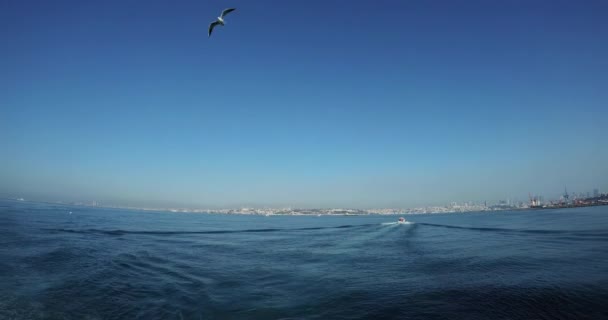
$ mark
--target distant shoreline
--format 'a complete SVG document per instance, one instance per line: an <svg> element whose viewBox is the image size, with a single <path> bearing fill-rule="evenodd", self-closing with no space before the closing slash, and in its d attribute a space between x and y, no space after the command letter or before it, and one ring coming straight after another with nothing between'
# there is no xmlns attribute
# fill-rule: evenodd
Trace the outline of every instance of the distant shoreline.
<svg viewBox="0 0 608 320"><path fill-rule="evenodd" d="M251 208L229 209L200 209L178 208L148 208L94 205L89 205L77 203L67 203L29 200L10 198L0 198L0 200L16 202L20 202L83 208L113 209L139 211L170 213L211 214L240 215L275 216L379 216L412 215L447 214L476 213L488 213L506 211L531 211L553 209L559 209L589 207L602 206L608 205L608 200L601 199L592 203L584 203L565 205L536 207L514 208L516 207L492 208L488 207L484 209L480 209L476 207L467 208L459 207L451 210L446 207L430 207L433 208L442 208L442 210L436 211L407 211L403 209L338 209L334 208L314 209L281 209L271 208L259 209ZM387 211L385 212L375 212L377 211Z"/></svg>
<svg viewBox="0 0 608 320"><path fill-rule="evenodd" d="M591 207L604 206L608 205L608 202L597 202L599 203L585 204L572 204L568 205L548 206L536 207L520 208L514 210L538 210L557 209L576 208Z"/></svg>

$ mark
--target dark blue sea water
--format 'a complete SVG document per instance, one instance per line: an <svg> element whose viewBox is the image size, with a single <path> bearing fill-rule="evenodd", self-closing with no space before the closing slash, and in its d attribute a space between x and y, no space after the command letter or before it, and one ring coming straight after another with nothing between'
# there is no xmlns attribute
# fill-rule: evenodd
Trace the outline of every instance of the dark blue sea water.
<svg viewBox="0 0 608 320"><path fill-rule="evenodd" d="M0 205L0 319L355 319L359 318L410 319L608 319L608 207L514 212L407 216L414 223L410 225L384 224L396 221L395 216L250 216L164 213L78 207L3 201Z"/></svg>

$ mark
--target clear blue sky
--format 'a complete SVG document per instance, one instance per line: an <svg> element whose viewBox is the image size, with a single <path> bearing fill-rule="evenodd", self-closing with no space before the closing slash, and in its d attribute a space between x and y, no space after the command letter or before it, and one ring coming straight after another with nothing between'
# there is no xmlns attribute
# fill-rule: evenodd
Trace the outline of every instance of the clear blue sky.
<svg viewBox="0 0 608 320"><path fill-rule="evenodd" d="M0 9L0 193L47 200L99 200L107 203L158 206L225 206L256 205L316 207L368 207L411 206L468 200L526 199L528 192L555 196L567 185L572 191L608 190L608 1L86 1L52 1L1 1ZM207 26L226 6L238 8L208 39Z"/></svg>

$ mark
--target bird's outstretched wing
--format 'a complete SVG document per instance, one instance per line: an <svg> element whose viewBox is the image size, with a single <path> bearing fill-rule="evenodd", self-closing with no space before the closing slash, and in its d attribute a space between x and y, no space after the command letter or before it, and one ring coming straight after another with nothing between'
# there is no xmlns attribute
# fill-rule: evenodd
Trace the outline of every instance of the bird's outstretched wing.
<svg viewBox="0 0 608 320"><path fill-rule="evenodd" d="M210 37L213 30L215 26L216 26L221 23L219 21L215 21L213 22L209 25L208 36Z"/></svg>
<svg viewBox="0 0 608 320"><path fill-rule="evenodd" d="M228 14L229 13L235 10L237 8L230 8L223 10L223 11L221 15L222 18Z"/></svg>

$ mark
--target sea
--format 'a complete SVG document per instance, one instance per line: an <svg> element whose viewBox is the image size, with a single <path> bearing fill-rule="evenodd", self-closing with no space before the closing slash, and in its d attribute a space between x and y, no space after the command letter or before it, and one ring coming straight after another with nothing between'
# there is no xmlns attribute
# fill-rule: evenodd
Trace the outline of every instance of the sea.
<svg viewBox="0 0 608 320"><path fill-rule="evenodd" d="M566 209L418 215L404 215L411 224L396 224L399 216L385 215L353 216L271 216L177 213L69 206L0 200L0 319L608 319L608 206Z"/></svg>

